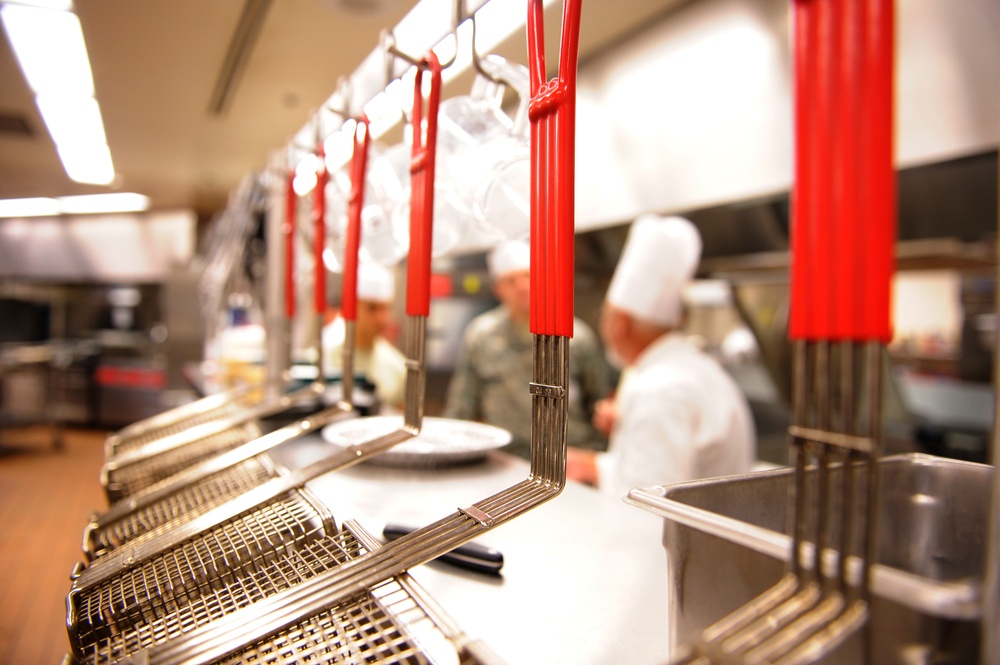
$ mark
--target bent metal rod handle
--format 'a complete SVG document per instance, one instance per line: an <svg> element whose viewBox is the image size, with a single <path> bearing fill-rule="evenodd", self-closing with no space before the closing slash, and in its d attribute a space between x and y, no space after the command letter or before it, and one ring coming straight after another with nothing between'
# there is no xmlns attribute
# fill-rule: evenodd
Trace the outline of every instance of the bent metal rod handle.
<svg viewBox="0 0 1000 665"><path fill-rule="evenodd" d="M361 215L364 202L364 188L369 144L370 142L369 124L367 116L363 114L357 118L354 137L354 148L351 165L351 191L348 203L348 221L345 242L343 283L342 288L342 315L345 320L351 322L356 321L357 303L357 287L358 257L361 229Z"/></svg>
<svg viewBox="0 0 1000 665"><path fill-rule="evenodd" d="M285 259L285 316L290 320L294 319L296 306L295 297L294 272L294 238L297 202L297 197L293 185L295 174L294 169L290 169L287 175L286 190L286 199L285 218L283 228Z"/></svg>
<svg viewBox="0 0 1000 665"><path fill-rule="evenodd" d="M559 69L554 79L545 81L544 10L542 0L530 0L527 25L528 54L530 73L530 98L528 112L531 128L531 308L530 327L533 334L573 337L573 324L575 149L576 72L578 59L581 0L564 0Z"/></svg>
<svg viewBox="0 0 1000 665"><path fill-rule="evenodd" d="M430 282L433 235L434 189L436 166L438 112L442 79L440 63L434 51L429 51L416 71L412 118L413 139L410 168L411 180L410 225L410 244L407 265L407 297L406 312L408 316L429 316ZM425 70L430 73L430 87L427 102L426 131L423 127L423 102L422 83Z"/></svg>

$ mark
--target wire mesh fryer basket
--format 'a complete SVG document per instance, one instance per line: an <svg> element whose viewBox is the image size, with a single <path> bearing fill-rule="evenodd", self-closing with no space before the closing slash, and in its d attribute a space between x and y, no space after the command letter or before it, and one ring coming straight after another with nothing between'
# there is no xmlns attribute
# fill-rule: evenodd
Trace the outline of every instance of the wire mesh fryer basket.
<svg viewBox="0 0 1000 665"><path fill-rule="evenodd" d="M138 459L131 463L106 465L102 472L102 480L109 502L114 503L138 493L168 478L193 465L246 443L260 436L261 432L256 422L250 421L221 431L206 437L190 439L186 444L169 449L157 455Z"/></svg>
<svg viewBox="0 0 1000 665"><path fill-rule="evenodd" d="M277 585L278 590L290 584L291 576L297 569L301 575L323 569L310 563L310 556L333 556L311 551L335 531L334 520L325 507L307 491L293 491L264 506L256 506L212 530L117 574L83 588L73 588L67 599L67 624L73 649L80 655L111 636L123 636L124 641L172 637L268 595L268 585ZM131 555L126 551L119 553L124 561Z"/></svg>
<svg viewBox="0 0 1000 665"><path fill-rule="evenodd" d="M140 538L151 538L194 518L226 502L234 499L278 474L278 469L266 455L259 455L233 465L215 473L203 482L194 482L186 485L174 492L168 492L159 500L128 511L109 511L103 515L94 515L84 534L84 552L90 560L106 555L127 544L138 542Z"/></svg>
<svg viewBox="0 0 1000 665"><path fill-rule="evenodd" d="M89 561L99 560L126 545L136 546L160 536L231 502L237 502L237 511L246 510L251 505L238 500L247 493L275 479L290 477L292 473L271 459L267 451L330 423L353 415L350 404L341 401L335 406L257 438L180 471L166 479L113 505L103 514L93 513L83 535L83 550ZM298 482L289 482L265 495L257 493L257 502L263 502L304 485L307 478L301 475ZM203 526L208 528L231 518L234 513L226 513L215 522Z"/></svg>
<svg viewBox="0 0 1000 665"><path fill-rule="evenodd" d="M470 664L497 660L489 651L466 639L450 620L404 572L293 624L280 627L258 641L217 662L231 665L257 663L434 663L441 657L452 661L457 651L460 663ZM74 646L74 662L99 665L127 662L130 656L235 612L257 601L263 604L294 585L339 566L378 546L378 542L352 522L341 533L313 541L280 557L242 579L217 584L214 591L191 603L186 599L162 602L127 627L96 627L91 633L82 633ZM118 614L128 613L127 600L120 598Z"/></svg>
<svg viewBox="0 0 1000 665"><path fill-rule="evenodd" d="M189 428L233 415L260 402L263 398L263 390L258 387L243 387L226 393L216 394L156 415L128 426L108 436L104 443L105 460L109 461L126 454L135 454L150 444L165 437L177 434Z"/></svg>

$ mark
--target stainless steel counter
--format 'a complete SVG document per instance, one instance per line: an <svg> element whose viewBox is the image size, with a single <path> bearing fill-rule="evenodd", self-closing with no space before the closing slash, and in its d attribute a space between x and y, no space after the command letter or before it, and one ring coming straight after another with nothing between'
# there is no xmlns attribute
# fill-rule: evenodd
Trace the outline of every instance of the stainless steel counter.
<svg viewBox="0 0 1000 665"><path fill-rule="evenodd" d="M496 529L477 541L504 553L504 567L500 577L464 571L435 561L410 572L471 638L479 638L510 665L569 663L584 665L652 664L667 661L667 592L666 559L661 541L662 523L657 517L607 497L571 481L559 497ZM439 469L401 469L361 465L318 479L309 485L332 509L337 520L354 519L379 536L386 521L421 527L528 477L528 462L502 453L492 453L483 463ZM271 454L280 462L294 469L319 457L329 446L316 434L285 445Z"/></svg>

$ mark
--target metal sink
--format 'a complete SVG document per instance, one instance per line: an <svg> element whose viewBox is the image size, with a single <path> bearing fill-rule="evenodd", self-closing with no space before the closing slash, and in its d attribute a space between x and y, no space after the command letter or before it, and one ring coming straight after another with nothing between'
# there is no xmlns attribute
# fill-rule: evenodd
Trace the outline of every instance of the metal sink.
<svg viewBox="0 0 1000 665"><path fill-rule="evenodd" d="M877 563L872 570L873 596L869 645L860 634L821 662L852 664L861 662L865 649L870 650L867 662L883 664L955 664L976 662L980 638L981 594L993 467L918 454L887 457L881 460L880 534ZM664 517L664 542L668 564L669 634L671 647L697 640L701 630L772 586L784 574L791 547L785 518L791 469L783 469L630 491L627 501Z"/></svg>

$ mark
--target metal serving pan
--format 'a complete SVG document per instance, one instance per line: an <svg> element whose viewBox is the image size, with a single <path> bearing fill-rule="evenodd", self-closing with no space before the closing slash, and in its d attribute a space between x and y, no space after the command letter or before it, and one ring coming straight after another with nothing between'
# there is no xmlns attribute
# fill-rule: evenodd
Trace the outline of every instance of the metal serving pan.
<svg viewBox="0 0 1000 665"><path fill-rule="evenodd" d="M975 662L978 648L985 541L993 467L918 454L890 456L879 461L882 489L878 510L881 529L877 560L872 570L871 648L867 663L930 663L946 665ZM668 558L669 634L671 648L697 640L703 628L756 597L783 576L792 549L785 520L791 469L776 470L630 491L626 501L664 517L664 545ZM828 665L862 663L865 646L860 633L820 662Z"/></svg>

